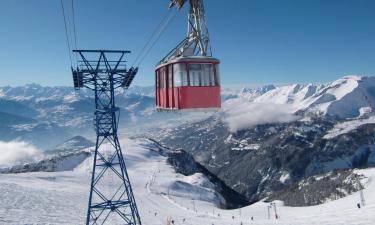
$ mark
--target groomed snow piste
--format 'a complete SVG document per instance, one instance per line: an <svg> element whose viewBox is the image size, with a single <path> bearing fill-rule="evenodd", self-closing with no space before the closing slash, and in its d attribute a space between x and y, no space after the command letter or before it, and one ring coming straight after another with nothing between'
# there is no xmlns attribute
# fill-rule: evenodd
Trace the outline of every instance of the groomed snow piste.
<svg viewBox="0 0 375 225"><path fill-rule="evenodd" d="M364 195L366 199L366 206L358 210L359 193L331 202L322 205L310 207L284 207L281 202L277 202L277 214L281 217L277 221L272 210L270 219L268 219L267 210L268 203L260 202L241 209L231 210L222 210L217 208L213 202L222 201L211 188L211 184L200 173L187 177L176 173L166 162L166 158L156 154L143 147L145 140L133 140L125 139L121 142L125 153L127 166L139 209L143 225L159 225L166 224L167 218L172 218L175 224L204 225L229 225L252 224L315 225L370 225L375 223L375 169L358 170L357 172L366 175ZM82 163L73 171L47 173L43 172L31 173L0 175L0 224L68 224L72 225L85 223L91 162L91 158Z"/></svg>

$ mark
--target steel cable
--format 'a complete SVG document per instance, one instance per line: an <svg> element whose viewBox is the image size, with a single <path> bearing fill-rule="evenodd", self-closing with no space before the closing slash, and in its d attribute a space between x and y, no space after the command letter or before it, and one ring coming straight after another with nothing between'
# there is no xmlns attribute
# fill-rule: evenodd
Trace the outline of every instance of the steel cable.
<svg viewBox="0 0 375 225"><path fill-rule="evenodd" d="M178 11L177 11L173 14L169 13L172 12L169 10L158 25L151 35L139 54L137 55L136 59L133 63L133 67L135 65L139 66L155 45L160 38L162 34L168 26L172 19L176 16Z"/></svg>
<svg viewBox="0 0 375 225"><path fill-rule="evenodd" d="M77 49L77 38L78 40L77 35L76 29L75 16L74 1L75 0L71 0L71 5L72 15L73 29L74 39L75 49ZM78 61L76 53L75 56L76 62Z"/></svg>
<svg viewBox="0 0 375 225"><path fill-rule="evenodd" d="M60 0L62 11L63 15L64 23L66 38L67 45L68 49L69 57L71 65L72 68L73 66L73 62L71 54L71 48L70 43L68 30L67 26L67 22L65 21L67 21L66 17L65 12L63 1L64 0Z"/></svg>

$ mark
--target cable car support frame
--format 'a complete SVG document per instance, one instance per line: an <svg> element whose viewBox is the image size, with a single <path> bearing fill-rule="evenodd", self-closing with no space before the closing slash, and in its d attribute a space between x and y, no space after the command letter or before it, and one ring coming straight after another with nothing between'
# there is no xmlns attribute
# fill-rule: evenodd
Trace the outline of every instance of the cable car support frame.
<svg viewBox="0 0 375 225"><path fill-rule="evenodd" d="M119 117L119 109L115 104L115 90L119 88L129 88L139 68L126 68L124 56L131 51L95 50L73 50L79 59L77 68L72 68L73 81L75 89L86 88L93 90L95 95L95 103L94 124L97 138L96 143L92 173L86 224L102 224L111 223L111 219L121 220L122 224L131 225L141 225L141 222L132 188L126 168L125 161L122 152L117 134ZM111 190L105 190L106 182L105 176L110 175L116 179ZM96 59L88 58L88 55L96 57ZM104 148L105 145L111 149Z"/></svg>

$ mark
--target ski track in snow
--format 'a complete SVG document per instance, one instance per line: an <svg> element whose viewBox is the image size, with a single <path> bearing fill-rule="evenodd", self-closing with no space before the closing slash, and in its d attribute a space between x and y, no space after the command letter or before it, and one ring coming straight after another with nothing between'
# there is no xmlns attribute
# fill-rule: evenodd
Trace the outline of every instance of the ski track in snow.
<svg viewBox="0 0 375 225"><path fill-rule="evenodd" d="M290 225L374 225L375 216L375 168L357 171L369 177L364 194L367 205L359 210L356 205L359 201L359 192L341 199L317 206L305 207L284 207L281 202L277 202L277 208L280 219L276 220L273 213L271 219L267 219L267 203L259 202L239 210L222 210L217 208L211 203L205 201L193 200L189 198L190 194L198 194L186 192L186 196L179 197L168 195L168 187L177 180L189 181L183 175L177 174L166 162L165 158L149 151L140 145L142 141L125 139L122 143L126 158L127 166L143 224L148 225L165 225L168 217L172 218L176 224L191 225L238 225L242 224L253 225L275 224ZM73 171L46 173L46 172L0 175L0 224L84 224L86 215L90 174L91 157ZM251 216L255 218L251 221Z"/></svg>

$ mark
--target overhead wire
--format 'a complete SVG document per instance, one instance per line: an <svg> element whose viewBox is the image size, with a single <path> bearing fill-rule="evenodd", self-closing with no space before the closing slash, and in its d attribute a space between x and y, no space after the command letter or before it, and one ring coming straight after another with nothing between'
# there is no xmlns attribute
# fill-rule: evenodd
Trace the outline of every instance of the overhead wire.
<svg viewBox="0 0 375 225"><path fill-rule="evenodd" d="M156 26L152 33L149 37L145 44L139 53L136 57L133 64L135 64L141 55L142 55L146 48L152 40L154 36L158 31L168 17L170 13L170 11L167 11L167 12L164 16L162 20L160 22L157 27Z"/></svg>
<svg viewBox="0 0 375 225"><path fill-rule="evenodd" d="M149 37L139 53L136 57L133 63L132 67L136 65L139 66L144 60L158 41L163 33L166 29L172 20L176 15L178 10L171 14L171 10L168 10L161 21ZM74 0L71 0L71 10L72 16L71 23L66 13L66 9L64 6L63 0L60 0L63 15L65 32L67 45L69 53L69 58L72 68L73 65L78 63L77 60L77 55L72 53L72 46L74 45L74 48L77 49L77 43L78 38L76 28L76 18L74 4ZM75 63L73 63L73 58L72 54L74 55L75 59Z"/></svg>
<svg viewBox="0 0 375 225"><path fill-rule="evenodd" d="M65 10L63 0L60 0L62 11L64 21L64 25L65 29L66 39L68 50L69 56L71 67L73 67L73 62L71 52L71 48L69 35L68 31L67 20L65 13Z"/></svg>
<svg viewBox="0 0 375 225"><path fill-rule="evenodd" d="M137 56L132 66L136 65L138 67L143 61L147 56L160 38L163 33L170 23L175 16L177 15L178 11L175 11L175 13L171 14L171 10L169 10L155 29L150 36L140 52Z"/></svg>
<svg viewBox="0 0 375 225"><path fill-rule="evenodd" d="M75 0L71 0L71 4L72 16L73 27L74 41L75 49L77 49L77 38L78 40L77 35L76 29L75 16L74 1ZM75 53L75 58L77 63L78 58L77 60L77 56Z"/></svg>

